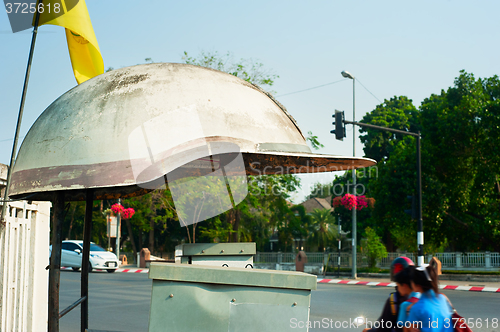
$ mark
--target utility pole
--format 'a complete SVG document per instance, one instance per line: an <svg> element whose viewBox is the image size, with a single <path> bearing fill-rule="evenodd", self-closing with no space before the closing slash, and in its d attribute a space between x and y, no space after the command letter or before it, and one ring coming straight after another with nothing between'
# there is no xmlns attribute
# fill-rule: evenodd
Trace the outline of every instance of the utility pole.
<svg viewBox="0 0 500 332"><path fill-rule="evenodd" d="M422 214L422 187L421 164L421 136L419 131L416 137L417 141L417 185L418 207L417 209L418 213L418 227L417 234L418 256L418 266L422 266L424 263L423 245L424 245L423 221Z"/></svg>
<svg viewBox="0 0 500 332"><path fill-rule="evenodd" d="M119 259L120 251L120 227L121 217L121 213L118 213L117 216L117 223L116 244L116 248L115 252L118 259ZM118 204L122 205L121 204L121 199L118 199Z"/></svg>
<svg viewBox="0 0 500 332"><path fill-rule="evenodd" d="M422 209L422 186L421 177L422 179L421 170L421 154L420 143L421 137L420 132L417 133L399 130L385 127L368 124L352 121L348 121L344 120L344 124L351 124L374 129L412 136L416 138L416 150L417 186L417 196L418 200L417 217L417 236L418 254L418 258L417 262L418 266L422 266L424 263L424 256L423 252L424 238L423 226Z"/></svg>
<svg viewBox="0 0 500 332"><path fill-rule="evenodd" d="M335 124L335 130L331 130L331 133L336 135L336 139L341 140L345 137L345 124L351 124L364 127L406 135L412 136L416 138L416 149L417 187L417 207L416 209L417 229L418 261L417 262L418 266L422 266L424 263L424 255L423 251L424 239L422 209L422 185L421 162L421 136L420 131L416 133L363 123L352 121L348 121L344 119L344 112L336 110L333 116L335 119L334 126ZM353 218L353 245L354 247L355 231L354 225L355 219ZM353 250L353 276L355 269L355 253Z"/></svg>

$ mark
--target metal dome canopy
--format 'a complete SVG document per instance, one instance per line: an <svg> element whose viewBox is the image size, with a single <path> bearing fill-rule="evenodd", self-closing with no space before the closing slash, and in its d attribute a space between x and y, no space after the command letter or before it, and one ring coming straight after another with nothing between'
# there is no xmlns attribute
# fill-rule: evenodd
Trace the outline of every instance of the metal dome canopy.
<svg viewBox="0 0 500 332"><path fill-rule="evenodd" d="M169 63L156 63L123 68L100 75L73 88L54 101L35 122L22 143L13 172L10 196L15 198L28 197L34 200L50 200L56 191L65 191L65 200L83 200L85 189L94 188L96 199L128 197L146 193L152 189L144 184L174 174L181 168L189 169L192 175L200 171L193 163L208 162L226 164L239 155L244 159L244 173L251 175L324 172L366 167L376 164L372 159L313 154L295 121L273 97L254 85L227 73L192 65ZM176 177L187 176L185 172Z"/></svg>

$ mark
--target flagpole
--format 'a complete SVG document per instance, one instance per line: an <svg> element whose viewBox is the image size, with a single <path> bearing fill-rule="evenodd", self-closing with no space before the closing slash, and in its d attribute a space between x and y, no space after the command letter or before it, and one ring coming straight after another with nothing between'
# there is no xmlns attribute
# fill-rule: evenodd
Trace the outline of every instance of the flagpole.
<svg viewBox="0 0 500 332"><path fill-rule="evenodd" d="M30 73L34 50L40 16L40 12L36 10L35 20L30 50L24 83L18 116L17 124L15 134L11 155L11 158L7 174L7 180L3 202L0 219L1 225L5 224L4 220L7 209L9 189L11 181L12 172L16 158L16 154L22 119L26 97ZM36 9L43 1L44 0L38 0Z"/></svg>

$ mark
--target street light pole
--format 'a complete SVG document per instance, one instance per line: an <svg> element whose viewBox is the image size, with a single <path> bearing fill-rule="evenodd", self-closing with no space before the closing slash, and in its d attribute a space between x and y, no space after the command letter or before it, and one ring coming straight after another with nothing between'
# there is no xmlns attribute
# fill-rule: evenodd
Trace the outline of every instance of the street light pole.
<svg viewBox="0 0 500 332"><path fill-rule="evenodd" d="M357 226L357 217L356 208L353 208L352 211L352 279L357 279L357 250L356 246L357 240L357 232L356 234ZM347 71L342 71L341 73L343 77L347 78L352 79L353 83L353 122L355 122L355 77ZM352 173L353 191L353 195L356 196L356 171L353 167ZM355 127L353 124L353 157L356 157L355 146L356 135L355 131Z"/></svg>

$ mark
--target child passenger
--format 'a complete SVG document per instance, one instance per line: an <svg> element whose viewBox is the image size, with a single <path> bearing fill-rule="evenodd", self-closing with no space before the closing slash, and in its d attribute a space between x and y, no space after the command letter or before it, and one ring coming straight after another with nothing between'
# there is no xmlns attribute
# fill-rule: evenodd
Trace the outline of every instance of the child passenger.
<svg viewBox="0 0 500 332"><path fill-rule="evenodd" d="M425 332L453 332L452 309L447 299L444 295L439 293L438 284L438 277L436 269L432 266L425 264L412 270L412 286L414 291L422 293L419 301L412 305L407 321L412 323L412 328L404 330L412 332L420 331Z"/></svg>
<svg viewBox="0 0 500 332"><path fill-rule="evenodd" d="M378 323L378 327L367 328L363 329L363 332L401 332L403 328L398 328L397 324L398 314L401 303L407 300L407 296L411 293L403 288L403 291L397 285L396 292L391 293L384 306L381 315L377 321ZM407 257L399 257L394 260L391 265L391 281L397 281L397 277L409 267L414 265L413 261ZM409 275L406 279L409 279Z"/></svg>
<svg viewBox="0 0 500 332"><path fill-rule="evenodd" d="M402 303L401 303L398 316L398 326L403 327L408 318L408 314L410 310L414 303L418 302L421 295L421 293L414 291L412 287L411 280L412 270L416 267L410 266L395 276L395 281L397 285L398 291L404 296L408 299Z"/></svg>

